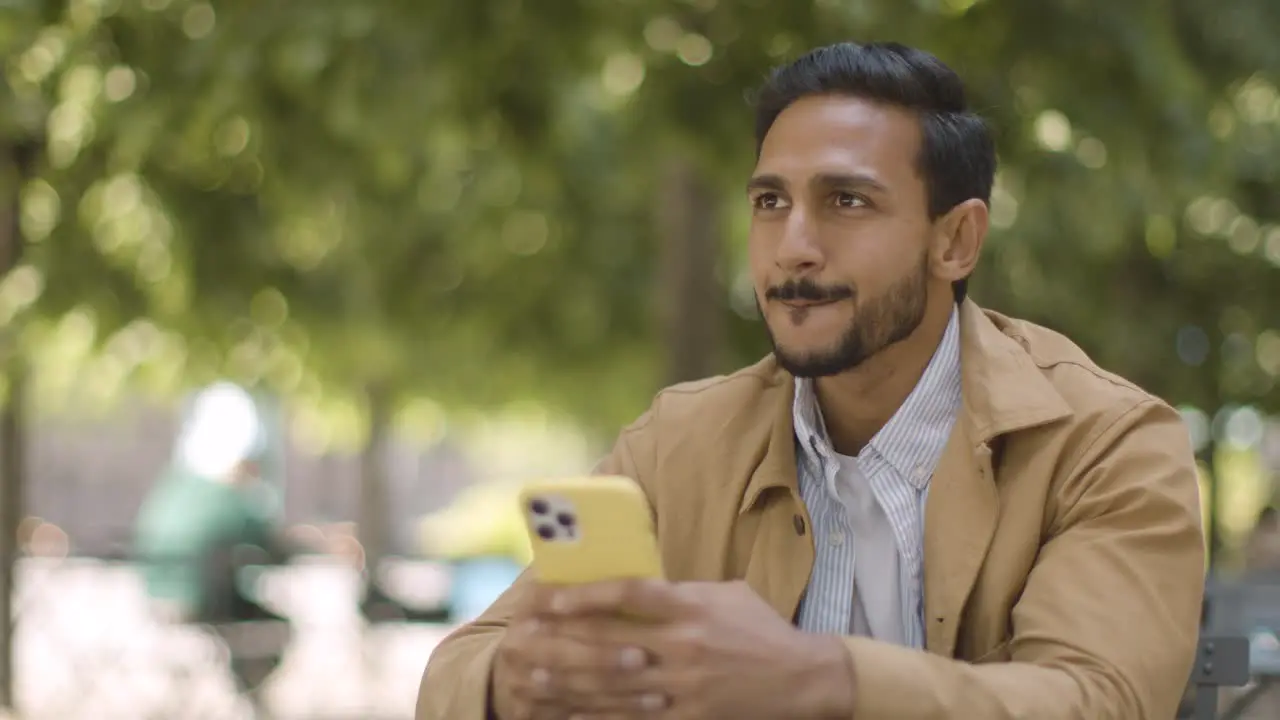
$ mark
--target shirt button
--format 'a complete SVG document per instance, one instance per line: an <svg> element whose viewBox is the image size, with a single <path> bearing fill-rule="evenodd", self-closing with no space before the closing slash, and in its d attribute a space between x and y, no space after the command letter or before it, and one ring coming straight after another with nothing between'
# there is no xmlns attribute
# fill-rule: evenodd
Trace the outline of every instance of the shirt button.
<svg viewBox="0 0 1280 720"><path fill-rule="evenodd" d="M839 546L843 544L844 540L844 534L840 532L831 532L829 536L829 541L832 545Z"/></svg>
<svg viewBox="0 0 1280 720"><path fill-rule="evenodd" d="M915 467L914 475L915 479L921 481L925 480L928 475L927 469L923 465L919 465Z"/></svg>

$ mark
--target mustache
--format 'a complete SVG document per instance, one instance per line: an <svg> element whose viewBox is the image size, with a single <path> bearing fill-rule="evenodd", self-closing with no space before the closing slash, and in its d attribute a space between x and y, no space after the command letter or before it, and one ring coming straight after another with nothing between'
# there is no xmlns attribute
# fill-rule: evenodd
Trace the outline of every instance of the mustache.
<svg viewBox="0 0 1280 720"><path fill-rule="evenodd" d="M852 298L857 294L856 287L851 285L837 285L823 286L809 278L789 280L780 284L769 287L765 293L766 300L789 301L800 301L818 303L830 302Z"/></svg>

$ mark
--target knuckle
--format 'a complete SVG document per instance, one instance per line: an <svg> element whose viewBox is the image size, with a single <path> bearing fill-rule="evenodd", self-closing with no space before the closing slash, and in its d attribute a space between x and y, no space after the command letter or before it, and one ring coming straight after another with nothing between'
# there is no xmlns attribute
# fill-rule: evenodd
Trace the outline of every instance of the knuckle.
<svg viewBox="0 0 1280 720"><path fill-rule="evenodd" d="M529 654L526 649L515 643L508 643L500 646L497 651L496 662L502 669L508 669L512 667L524 664L528 659Z"/></svg>
<svg viewBox="0 0 1280 720"><path fill-rule="evenodd" d="M625 580L619 584L619 601L635 603L641 602L646 598L649 590L649 584L647 580L635 578Z"/></svg>
<svg viewBox="0 0 1280 720"><path fill-rule="evenodd" d="M710 638L707 632L702 626L691 624L681 627L677 634L675 645L682 657L691 660L698 660L705 656L710 644Z"/></svg>
<svg viewBox="0 0 1280 720"><path fill-rule="evenodd" d="M598 688L595 678L588 674L580 673L566 673L559 679L558 688L564 692L575 695L582 695L594 693Z"/></svg>
<svg viewBox="0 0 1280 720"><path fill-rule="evenodd" d="M526 621L512 627L504 634L499 646L499 652L508 656L526 656L533 652L539 647L543 629L541 623L534 621Z"/></svg>
<svg viewBox="0 0 1280 720"><path fill-rule="evenodd" d="M599 609L613 607L625 602L629 599L631 591L626 580L617 582L606 583L596 587L591 603Z"/></svg>

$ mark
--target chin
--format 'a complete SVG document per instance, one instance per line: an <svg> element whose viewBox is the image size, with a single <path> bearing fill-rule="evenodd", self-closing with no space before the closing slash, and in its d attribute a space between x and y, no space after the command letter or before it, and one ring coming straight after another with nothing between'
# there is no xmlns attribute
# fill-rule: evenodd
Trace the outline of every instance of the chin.
<svg viewBox="0 0 1280 720"><path fill-rule="evenodd" d="M772 346L782 354L796 359L825 357L837 352L840 346L840 338L845 334L834 328L819 328L816 323L805 327L797 327L789 324L786 318L780 321L767 326ZM838 326L842 329L848 326Z"/></svg>
<svg viewBox="0 0 1280 720"><path fill-rule="evenodd" d="M853 368L842 362L841 358L830 356L818 356L798 357L779 354L775 354L779 367L797 378L812 379L835 376L848 371Z"/></svg>
<svg viewBox="0 0 1280 720"><path fill-rule="evenodd" d="M836 348L829 343L811 343L777 342L773 345L775 354L780 357L784 357L798 364L806 364L814 362L820 363L835 354Z"/></svg>
<svg viewBox="0 0 1280 720"><path fill-rule="evenodd" d="M847 369L836 349L828 344L820 345L774 344L774 353L779 365L797 377L822 377L837 374Z"/></svg>

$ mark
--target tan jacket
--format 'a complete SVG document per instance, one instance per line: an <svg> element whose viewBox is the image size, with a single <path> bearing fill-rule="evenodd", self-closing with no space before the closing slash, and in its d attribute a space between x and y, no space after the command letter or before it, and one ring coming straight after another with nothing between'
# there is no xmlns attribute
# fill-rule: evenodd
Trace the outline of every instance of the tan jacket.
<svg viewBox="0 0 1280 720"><path fill-rule="evenodd" d="M1188 679L1198 633L1204 566L1198 488L1187 429L1173 408L1094 364L1078 347L1053 331L984 311L968 301L960 311L964 408L934 476L926 510L924 577L927 653L862 638L846 638L856 674L858 720L1171 720ZM623 432L599 471L627 475L642 483L652 504L666 569L672 581L743 579L783 617L794 618L815 558L809 520L797 488L792 419L793 379L770 358L732 375L669 388L657 396L650 410ZM435 650L422 680L416 720L484 720L488 669L508 617L528 582L523 577L481 619L456 631Z"/></svg>

